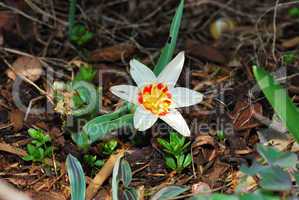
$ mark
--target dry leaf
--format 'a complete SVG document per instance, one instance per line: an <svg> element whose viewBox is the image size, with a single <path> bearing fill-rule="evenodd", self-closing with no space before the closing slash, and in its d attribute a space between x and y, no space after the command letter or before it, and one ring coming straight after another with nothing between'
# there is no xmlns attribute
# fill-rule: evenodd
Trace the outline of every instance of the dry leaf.
<svg viewBox="0 0 299 200"><path fill-rule="evenodd" d="M24 76L30 80L33 81L35 81L39 79L42 73L42 67L40 61L35 57L22 56L22 57L17 58L13 64L12 65L12 69L8 69L6 72L7 76L12 79L15 80L16 78L16 74L20 76Z"/></svg>
<svg viewBox="0 0 299 200"><path fill-rule="evenodd" d="M288 39L282 42L282 46L285 48L290 49L288 48L293 48L297 46L298 46L299 42L299 36L296 36L296 37Z"/></svg>
<svg viewBox="0 0 299 200"><path fill-rule="evenodd" d="M209 185L206 183L202 182L198 182L198 183L192 185L192 194L209 194L211 193L211 189Z"/></svg>
<svg viewBox="0 0 299 200"><path fill-rule="evenodd" d="M11 112L10 113L10 121L13 125L14 131L18 131L22 129L23 127L24 113L21 111L17 109L16 109Z"/></svg>
<svg viewBox="0 0 299 200"><path fill-rule="evenodd" d="M123 156L124 155L124 151L122 150L118 153L110 156L110 157L106 162L104 166L102 167L100 171L95 177L89 185L86 191L86 200L90 200L94 197L101 186L104 182L111 174L113 170L114 165L118 158Z"/></svg>
<svg viewBox="0 0 299 200"><path fill-rule="evenodd" d="M55 192L44 192L38 191L40 192L33 192L32 194L32 198L35 200L66 200L65 196L62 194Z"/></svg>
<svg viewBox="0 0 299 200"><path fill-rule="evenodd" d="M228 59L227 58L221 51L210 45L204 44L197 41L192 40L188 39L186 43L186 49L188 50L188 54L192 55L192 56L201 58L205 60L213 62L222 64L227 63Z"/></svg>
<svg viewBox="0 0 299 200"><path fill-rule="evenodd" d="M112 62L117 61L122 59L127 58L136 52L137 49L135 45L131 43L122 43L113 46L98 50L92 51L90 57L91 61L95 62L100 61L108 61Z"/></svg>

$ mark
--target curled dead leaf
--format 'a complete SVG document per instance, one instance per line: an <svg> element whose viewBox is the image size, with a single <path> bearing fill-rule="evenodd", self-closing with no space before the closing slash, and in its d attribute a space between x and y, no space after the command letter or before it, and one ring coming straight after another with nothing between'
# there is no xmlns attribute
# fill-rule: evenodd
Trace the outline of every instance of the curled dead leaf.
<svg viewBox="0 0 299 200"><path fill-rule="evenodd" d="M211 193L211 189L209 185L206 183L202 182L198 182L198 183L192 185L192 194L209 194Z"/></svg>
<svg viewBox="0 0 299 200"><path fill-rule="evenodd" d="M25 77L32 81L35 81L39 79L43 71L42 68L42 66L38 58L34 57L22 56L18 58L17 58L13 64L12 63L12 68L11 68L6 71L7 76L13 80L15 80L17 75L21 76L22 78L23 76Z"/></svg>

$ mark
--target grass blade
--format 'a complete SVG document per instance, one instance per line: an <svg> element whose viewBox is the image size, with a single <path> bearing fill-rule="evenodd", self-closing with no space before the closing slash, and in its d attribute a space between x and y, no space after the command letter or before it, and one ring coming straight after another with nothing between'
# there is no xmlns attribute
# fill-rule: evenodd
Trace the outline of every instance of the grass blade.
<svg viewBox="0 0 299 200"><path fill-rule="evenodd" d="M157 64L154 70L154 72L156 75L160 75L159 74L170 61L172 59L173 55L176 45L178 34L180 26L183 13L184 4L184 0L181 0L180 4L177 9L176 12L176 13L172 21L170 29L169 38L166 44L162 50L162 51Z"/></svg>
<svg viewBox="0 0 299 200"><path fill-rule="evenodd" d="M275 80L274 79L271 74L270 74L263 69L259 67L255 66L253 66L253 72L256 80L261 89L275 111L282 121L284 125L288 128L289 132L294 136L297 142L299 142L299 114L297 108L293 103L289 97L286 90Z"/></svg>
<svg viewBox="0 0 299 200"><path fill-rule="evenodd" d="M86 187L85 176L81 165L79 161L75 157L70 154L67 157L66 162L67 170L69 178L71 189L71 200L85 200Z"/></svg>

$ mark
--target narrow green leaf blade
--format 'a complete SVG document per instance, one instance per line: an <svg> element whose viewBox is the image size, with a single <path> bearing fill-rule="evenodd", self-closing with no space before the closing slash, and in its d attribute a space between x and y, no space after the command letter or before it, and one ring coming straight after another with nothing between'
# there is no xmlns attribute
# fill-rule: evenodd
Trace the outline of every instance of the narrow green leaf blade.
<svg viewBox="0 0 299 200"><path fill-rule="evenodd" d="M235 195L229 195L217 193L215 193L211 195L197 195L189 199L190 200L239 200L239 197Z"/></svg>
<svg viewBox="0 0 299 200"><path fill-rule="evenodd" d="M126 160L122 160L121 163L121 179L125 187L128 187L132 180L132 173L131 168L129 164Z"/></svg>
<svg viewBox="0 0 299 200"><path fill-rule="evenodd" d="M119 157L116 162L113 169L112 182L112 198L113 200L117 200L119 199L118 197L119 181L120 181L119 176L121 159L123 158Z"/></svg>
<svg viewBox="0 0 299 200"><path fill-rule="evenodd" d="M154 70L154 72L156 75L160 75L159 74L170 61L172 58L176 45L178 35L182 17L183 13L184 4L184 0L181 0L180 4L177 9L174 17L171 24L169 36L169 40L168 41L162 50L162 51L157 64Z"/></svg>
<svg viewBox="0 0 299 200"><path fill-rule="evenodd" d="M294 136L297 141L298 143L299 141L299 123L298 125L299 118L299 114L297 108L293 103L289 97L286 90L267 72L263 69L261 67L253 66L253 71L255 78L257 82L267 99L270 103L275 111L281 119L284 124L288 129L290 133Z"/></svg>
<svg viewBox="0 0 299 200"><path fill-rule="evenodd" d="M188 187L171 186L167 186L169 187L166 187L162 189L151 198L150 200L166 200L176 197L189 189Z"/></svg>
<svg viewBox="0 0 299 200"><path fill-rule="evenodd" d="M67 157L66 162L67 170L71 187L71 199L74 200L85 200L86 187L85 176L81 165L79 161L75 157L70 154Z"/></svg>

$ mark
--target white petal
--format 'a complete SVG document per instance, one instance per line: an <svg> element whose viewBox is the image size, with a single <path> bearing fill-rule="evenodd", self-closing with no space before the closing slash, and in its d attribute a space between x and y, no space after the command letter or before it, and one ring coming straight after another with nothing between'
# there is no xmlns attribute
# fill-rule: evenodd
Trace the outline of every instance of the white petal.
<svg viewBox="0 0 299 200"><path fill-rule="evenodd" d="M157 121L158 117L154 115L142 108L143 107L138 106L135 112L133 122L134 120L134 126L137 130L142 131L144 131L148 129L153 126L153 124Z"/></svg>
<svg viewBox="0 0 299 200"><path fill-rule="evenodd" d="M201 102L203 98L203 95L200 93L194 90L191 90L187 88L179 87L175 87L177 88L170 88L169 91L172 95L172 99L174 102L174 104L170 107L174 108L185 107L193 105Z"/></svg>
<svg viewBox="0 0 299 200"><path fill-rule="evenodd" d="M188 126L185 120L182 116L177 110L173 109L167 115L160 117L160 118L168 124L179 133L182 135L187 137L190 136L190 131Z"/></svg>
<svg viewBox="0 0 299 200"><path fill-rule="evenodd" d="M150 69L145 65L141 63L135 59L134 59L130 61L130 65L131 67L130 72L132 77L136 83L138 87L140 87L151 83L156 82L157 78L156 77L152 71L151 69Z"/></svg>
<svg viewBox="0 0 299 200"><path fill-rule="evenodd" d="M176 83L181 73L185 59L184 52L182 51L169 63L159 75L158 78L158 82L166 83L171 86L174 86Z"/></svg>
<svg viewBox="0 0 299 200"><path fill-rule="evenodd" d="M111 92L115 95L126 101L137 104L138 92L138 88L134 86L128 85L118 85L116 86L112 86L110 89Z"/></svg>

